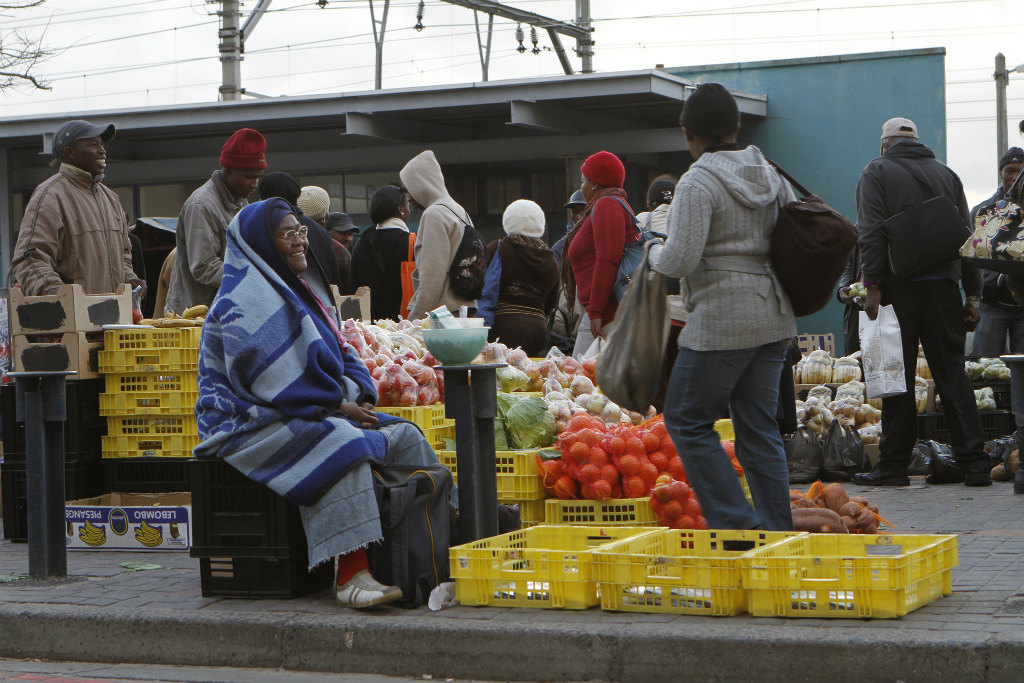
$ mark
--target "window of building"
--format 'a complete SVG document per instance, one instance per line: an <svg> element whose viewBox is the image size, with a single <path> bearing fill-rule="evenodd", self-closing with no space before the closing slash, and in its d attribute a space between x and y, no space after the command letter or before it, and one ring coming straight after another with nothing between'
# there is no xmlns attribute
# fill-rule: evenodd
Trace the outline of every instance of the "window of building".
<svg viewBox="0 0 1024 683"><path fill-rule="evenodd" d="M185 200L203 183L198 182L194 183L181 183L139 186L139 193L140 203L139 210L139 217L177 217ZM131 188L118 188L130 190ZM122 198L122 204L126 207Z"/></svg>
<svg viewBox="0 0 1024 683"><path fill-rule="evenodd" d="M400 181L397 173L361 173L345 174L344 179L344 212L350 215L357 225L361 227L369 225L369 203L374 192L380 187L386 185L401 185Z"/></svg>

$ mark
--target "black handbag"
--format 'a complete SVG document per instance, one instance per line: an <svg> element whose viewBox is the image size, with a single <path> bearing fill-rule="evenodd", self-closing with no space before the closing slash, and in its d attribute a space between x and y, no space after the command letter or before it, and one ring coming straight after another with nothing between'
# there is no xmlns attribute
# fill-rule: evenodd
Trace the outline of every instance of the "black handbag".
<svg viewBox="0 0 1024 683"><path fill-rule="evenodd" d="M961 246L972 235L959 210L947 196L941 194L930 198L889 218L880 225L888 241L890 265L894 275L899 278L913 278L926 273L939 266L959 258ZM913 168L897 159L890 159L908 173L924 190L925 196L934 195L935 191Z"/></svg>
<svg viewBox="0 0 1024 683"><path fill-rule="evenodd" d="M449 499L453 485L452 473L441 464L426 466L398 465L392 466L374 463L372 467L374 490L377 500L384 541L370 546L368 553L370 572L379 583L402 588L403 598L396 605L414 607L426 604L432 590L441 583L450 580L449 557L451 514Z"/></svg>

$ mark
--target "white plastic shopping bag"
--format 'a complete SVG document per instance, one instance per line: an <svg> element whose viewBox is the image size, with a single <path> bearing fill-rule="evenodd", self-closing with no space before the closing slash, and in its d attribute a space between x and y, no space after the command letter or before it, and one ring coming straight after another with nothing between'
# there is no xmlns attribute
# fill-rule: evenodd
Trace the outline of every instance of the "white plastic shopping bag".
<svg viewBox="0 0 1024 683"><path fill-rule="evenodd" d="M892 306L880 306L876 320L871 320L864 311L859 313L859 327L862 352L862 360L867 398L880 398L902 394L907 391L905 375L902 340L898 319Z"/></svg>

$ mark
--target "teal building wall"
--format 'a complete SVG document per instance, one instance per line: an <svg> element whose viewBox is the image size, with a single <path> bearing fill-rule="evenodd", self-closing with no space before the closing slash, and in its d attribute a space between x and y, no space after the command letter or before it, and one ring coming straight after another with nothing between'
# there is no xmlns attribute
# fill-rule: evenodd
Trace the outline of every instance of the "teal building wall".
<svg viewBox="0 0 1024 683"><path fill-rule="evenodd" d="M811 191L856 223L856 185L863 166L878 156L882 122L894 116L908 117L917 124L921 142L929 146L940 160L946 160L945 48L926 49L667 69L670 73L699 83L717 82L732 90L768 95L768 117L741 129L740 143L756 145ZM843 349L842 320L843 306L835 301L821 312L798 320L799 332L835 333L838 353Z"/></svg>

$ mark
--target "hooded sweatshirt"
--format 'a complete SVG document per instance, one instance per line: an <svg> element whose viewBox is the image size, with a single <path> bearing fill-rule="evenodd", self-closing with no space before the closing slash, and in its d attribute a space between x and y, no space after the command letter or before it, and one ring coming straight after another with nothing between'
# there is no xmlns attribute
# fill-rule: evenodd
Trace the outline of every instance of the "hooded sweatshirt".
<svg viewBox="0 0 1024 683"><path fill-rule="evenodd" d="M696 161L678 183L667 221L667 239L665 244L651 246L650 264L653 269L670 277L685 278L684 295L689 311L688 320L679 337L679 346L699 351L750 349L792 337L797 333L792 307L770 266L770 239L777 217L777 199L787 203L795 199L792 189L767 162L758 148L751 146L743 150L706 153Z"/></svg>
<svg viewBox="0 0 1024 683"><path fill-rule="evenodd" d="M448 272L461 242L465 225L472 223L466 211L452 199L445 188L443 174L433 152L428 150L411 159L400 172L401 182L415 202L425 208L420 220L414 252L417 269L413 276L415 293L409 305L409 319L421 319L430 311L442 305L456 313L462 305L473 308L478 304L475 300L458 297L452 290Z"/></svg>

